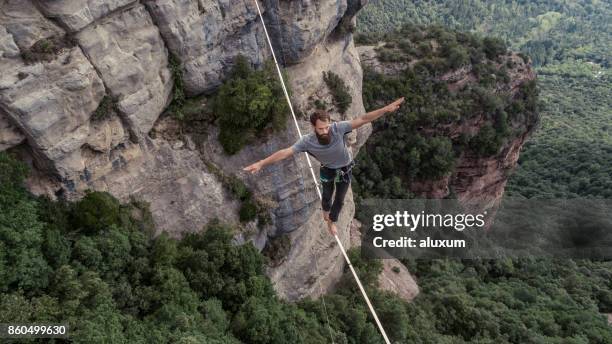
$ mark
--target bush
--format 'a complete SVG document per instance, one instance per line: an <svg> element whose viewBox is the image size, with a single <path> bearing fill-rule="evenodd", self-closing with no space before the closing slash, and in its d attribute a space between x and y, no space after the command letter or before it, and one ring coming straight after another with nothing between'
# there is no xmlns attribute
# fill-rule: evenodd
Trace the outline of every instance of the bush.
<svg viewBox="0 0 612 344"><path fill-rule="evenodd" d="M184 120L185 116L183 109L186 99L183 80L183 70L180 59L172 53L168 53L168 66L171 72L174 83L173 88L172 100L169 106L169 111L173 114L175 118L179 120Z"/></svg>
<svg viewBox="0 0 612 344"><path fill-rule="evenodd" d="M72 226L76 229L92 234L106 230L112 226L120 224L120 203L110 194L106 192L96 192L88 192L81 200L77 202L72 213Z"/></svg>
<svg viewBox="0 0 612 344"><path fill-rule="evenodd" d="M500 135L498 135L496 131L490 123L486 123L480 130L477 135L473 136L470 140L470 148L480 156L488 156L496 154L500 148L502 144L502 139Z"/></svg>
<svg viewBox="0 0 612 344"><path fill-rule="evenodd" d="M31 64L41 62L49 62L53 60L66 49L70 49L76 45L76 41L72 37L66 36L53 36L55 37L44 38L37 41L29 48L22 51L22 57L26 64Z"/></svg>
<svg viewBox="0 0 612 344"><path fill-rule="evenodd" d="M505 43L501 39L497 38L489 37L485 37L483 40L483 49L488 59L494 60L500 55L504 55L507 50Z"/></svg>
<svg viewBox="0 0 612 344"><path fill-rule="evenodd" d="M252 202L254 201L250 199L243 202L242 203L239 213L240 221L243 222L247 222L253 220L257 217L258 209L256 203Z"/></svg>
<svg viewBox="0 0 612 344"><path fill-rule="evenodd" d="M350 95L349 90L345 83L338 75L331 71L327 72L323 71L323 76L324 80L328 87L331 93L334 100L334 104L337 108L340 113L344 114L348 108L351 104L352 100L352 96Z"/></svg>
<svg viewBox="0 0 612 344"><path fill-rule="evenodd" d="M219 140L226 153L233 155L257 137L262 137L266 131L284 129L286 114L289 108L284 100L284 94L275 74L273 62L269 61L265 63L263 70L253 71L247 59L242 56L238 56L230 76L219 89L213 100L213 109L219 120L220 129Z"/></svg>
<svg viewBox="0 0 612 344"><path fill-rule="evenodd" d="M109 95L105 95L94 112L91 119L94 120L102 120L110 117L116 110L116 100Z"/></svg>
<svg viewBox="0 0 612 344"><path fill-rule="evenodd" d="M271 221L269 213L270 209L267 205L254 198L252 193L242 181L233 174L226 174L213 164L208 161L206 164L210 172L216 175L227 190L231 192L233 196L241 201L241 206L239 212L240 222L248 222L258 218L258 226L261 227L267 224Z"/></svg>

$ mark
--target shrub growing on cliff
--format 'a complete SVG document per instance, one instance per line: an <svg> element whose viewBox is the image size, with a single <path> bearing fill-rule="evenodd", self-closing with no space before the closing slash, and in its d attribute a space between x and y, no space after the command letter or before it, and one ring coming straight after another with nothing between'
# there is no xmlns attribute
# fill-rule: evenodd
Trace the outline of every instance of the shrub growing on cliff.
<svg viewBox="0 0 612 344"><path fill-rule="evenodd" d="M497 134L497 133L493 126L489 122L482 127L478 133L470 139L469 145L472 150L481 156L487 156L492 155L497 153L502 144L502 136Z"/></svg>
<svg viewBox="0 0 612 344"><path fill-rule="evenodd" d="M109 95L105 95L92 115L91 119L95 121L105 119L110 117L112 113L116 110L116 101L113 97Z"/></svg>
<svg viewBox="0 0 612 344"><path fill-rule="evenodd" d="M232 174L225 173L212 163L210 162L205 162L209 171L216 175L227 190L232 193L232 195L241 201L241 206L239 212L239 217L241 222L247 222L258 219L258 226L263 226L267 224L271 221L269 213L270 209L264 203L257 199L255 199L252 193L244 183L239 178Z"/></svg>
<svg viewBox="0 0 612 344"><path fill-rule="evenodd" d="M185 116L183 109L186 99L184 88L183 77L183 71L182 67L181 62L178 57L171 53L169 53L168 58L168 66L171 72L174 81L173 88L172 100L169 106L169 109L178 120L183 120Z"/></svg>
<svg viewBox="0 0 612 344"><path fill-rule="evenodd" d="M32 64L40 62L49 62L53 60L66 49L70 49L76 45L76 41L69 34L64 36L56 36L40 39L27 49L24 49L21 54L23 59L26 64Z"/></svg>
<svg viewBox="0 0 612 344"><path fill-rule="evenodd" d="M345 113L348 108L351 104L352 100L349 90L344 81L338 75L331 71L327 72L323 71L323 76L324 80L328 87L331 92L335 105L340 113Z"/></svg>
<svg viewBox="0 0 612 344"><path fill-rule="evenodd" d="M213 108L219 122L220 129L219 140L226 153L235 154L257 137L261 137L271 131L282 129L285 124L285 117L288 109L281 86L277 79L273 63L267 60L262 70L253 70L248 60L242 56L238 56L229 77L219 89L213 100Z"/></svg>
<svg viewBox="0 0 612 344"><path fill-rule="evenodd" d="M500 55L505 54L507 49L505 43L501 39L492 37L485 37L483 40L483 49L488 59L494 60Z"/></svg>

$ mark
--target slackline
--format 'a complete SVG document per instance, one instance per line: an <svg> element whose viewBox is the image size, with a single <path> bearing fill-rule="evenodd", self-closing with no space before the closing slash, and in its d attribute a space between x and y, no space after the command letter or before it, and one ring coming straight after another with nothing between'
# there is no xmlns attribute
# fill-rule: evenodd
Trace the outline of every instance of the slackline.
<svg viewBox="0 0 612 344"><path fill-rule="evenodd" d="M338 236L334 234L334 237L350 269L357 284L381 333L386 343L391 344L382 325L378 318L378 317L354 269ZM275 55L259 5L257 0L254 0L264 31L265 35L273 57L281 84L293 118L295 126L300 138L303 136L302 134L295 114L283 79L282 74ZM319 198L322 199L321 193L317 179L308 154L304 152ZM323 301L324 309L327 318L328 326L329 328L329 318L325 306L324 299ZM315 264L316 262L316 256L315 258ZM331 333L331 327L330 329L330 335ZM323 300L323 295L321 297Z"/></svg>

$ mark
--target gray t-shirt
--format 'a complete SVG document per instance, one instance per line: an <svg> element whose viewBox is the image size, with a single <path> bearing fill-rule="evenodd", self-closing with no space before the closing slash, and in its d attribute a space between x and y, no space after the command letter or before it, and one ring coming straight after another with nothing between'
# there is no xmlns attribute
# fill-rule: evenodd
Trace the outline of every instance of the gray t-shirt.
<svg viewBox="0 0 612 344"><path fill-rule="evenodd" d="M352 159L351 153L347 148L344 141L344 135L352 131L352 127L350 121L342 121L338 122L333 122L330 127L329 131L331 138L329 144L325 145L320 144L314 132L303 136L292 146L294 153L303 152L309 152L324 166L331 168L339 168L348 165Z"/></svg>

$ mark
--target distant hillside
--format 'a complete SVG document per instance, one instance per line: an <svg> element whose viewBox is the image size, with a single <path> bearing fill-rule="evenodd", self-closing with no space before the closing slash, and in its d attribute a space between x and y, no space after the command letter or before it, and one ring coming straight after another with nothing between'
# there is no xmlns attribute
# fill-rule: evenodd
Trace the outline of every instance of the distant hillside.
<svg viewBox="0 0 612 344"><path fill-rule="evenodd" d="M385 0L371 0L358 16L357 28L359 32L382 32L399 28L403 23L426 24L439 24L463 31L471 31L501 38L514 50L519 50L530 55L537 66L569 59L585 59L609 68L612 55L612 23L612 3L608 1L589 0L571 1L558 0L554 1L536 0L532 1L480 0L439 1Z"/></svg>
<svg viewBox="0 0 612 344"><path fill-rule="evenodd" d="M506 195L532 197L610 197L612 193L612 168L608 162L612 160L610 145L612 137L612 113L610 61L612 54L612 3L608 1L503 1L499 0L485 1L476 0L444 1L372 0L360 13L357 19L358 41L363 40L363 34L378 35L407 23L434 23L483 35L497 37L505 41L511 49L520 51L530 57L538 75L540 98L541 128L532 136L523 149L516 171L509 179L506 189Z"/></svg>

